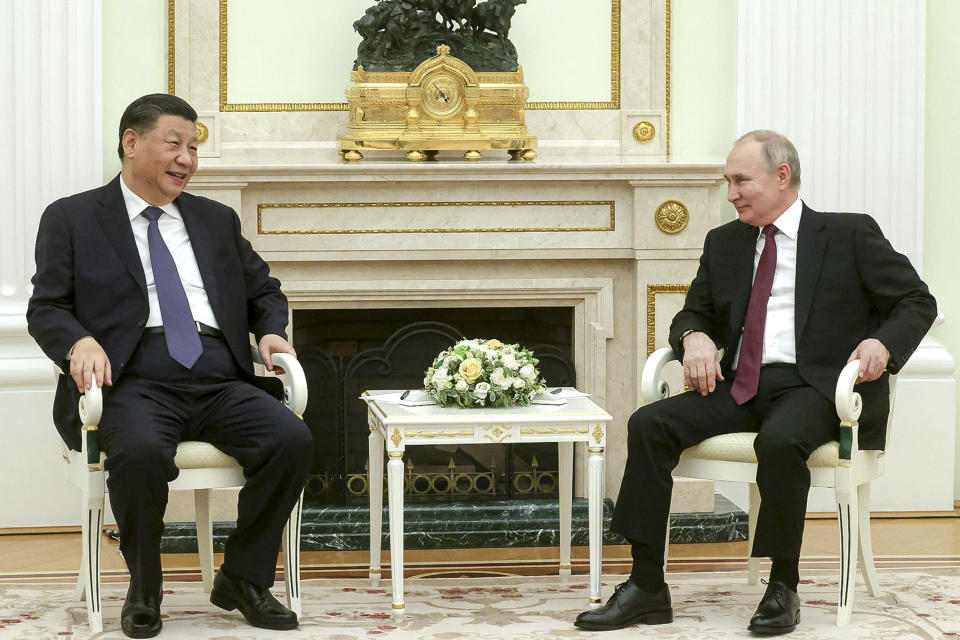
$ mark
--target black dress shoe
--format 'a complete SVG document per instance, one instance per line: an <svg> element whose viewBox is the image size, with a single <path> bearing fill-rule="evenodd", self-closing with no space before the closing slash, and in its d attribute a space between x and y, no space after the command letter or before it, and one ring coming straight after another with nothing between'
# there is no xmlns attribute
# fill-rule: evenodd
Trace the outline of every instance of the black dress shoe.
<svg viewBox="0 0 960 640"><path fill-rule="evenodd" d="M226 571L221 567L215 579L210 598L211 603L228 611L239 610L250 625L255 627L276 630L292 630L298 627L297 615L277 601L267 588L261 587Z"/></svg>
<svg viewBox="0 0 960 640"><path fill-rule="evenodd" d="M121 627L124 634L131 638L151 638L156 636L160 633L162 626L160 611L160 602L162 598L160 590L146 595L131 583L121 612Z"/></svg>
<svg viewBox="0 0 960 640"><path fill-rule="evenodd" d="M621 629L639 623L652 625L669 623L673 621L670 593L666 584L657 592L647 592L632 582L628 581L617 586L614 593L605 605L579 614L574 624L578 628L597 631Z"/></svg>
<svg viewBox="0 0 960 640"><path fill-rule="evenodd" d="M780 581L774 580L769 582L765 593L755 613L749 622L748 631L759 634L780 634L792 632L798 624L800 619L800 602L798 594Z"/></svg>

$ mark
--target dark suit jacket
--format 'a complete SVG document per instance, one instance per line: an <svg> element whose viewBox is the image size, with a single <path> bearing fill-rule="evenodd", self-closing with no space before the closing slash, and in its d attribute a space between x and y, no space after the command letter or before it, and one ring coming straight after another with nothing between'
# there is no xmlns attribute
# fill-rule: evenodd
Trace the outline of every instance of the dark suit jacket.
<svg viewBox="0 0 960 640"><path fill-rule="evenodd" d="M838 375L855 347L866 338L877 338L891 353L887 371L896 374L914 351L936 317L936 302L905 256L895 251L872 218L864 214L824 213L811 210L804 203L798 234L795 312L797 367L803 379L833 402ZM723 372L729 372L742 330L752 286L754 256L759 229L736 220L708 232L698 272L690 287L683 309L675 316L670 329L670 343L678 357L684 357L680 337L688 329L706 332L724 353L720 364ZM883 449L889 402L889 386L886 372L880 379L856 386L862 396L864 409L860 419L859 446L865 449Z"/></svg>
<svg viewBox="0 0 960 640"><path fill-rule="evenodd" d="M47 356L67 371L66 355L78 339L90 335L103 347L111 363L113 380L116 385L141 337L149 312L145 277L117 176L108 185L58 200L46 209L40 221L36 246L37 271L32 281L34 288L27 310L28 329ZM239 218L231 208L203 197L182 193L176 201L188 232L208 298L224 338L243 376L254 378L249 342L249 331L259 340L265 334L283 335L288 319L287 301L265 263L241 235ZM80 447L80 421L77 412L78 391L69 376L61 376L55 397L54 420L63 440L74 450Z"/></svg>

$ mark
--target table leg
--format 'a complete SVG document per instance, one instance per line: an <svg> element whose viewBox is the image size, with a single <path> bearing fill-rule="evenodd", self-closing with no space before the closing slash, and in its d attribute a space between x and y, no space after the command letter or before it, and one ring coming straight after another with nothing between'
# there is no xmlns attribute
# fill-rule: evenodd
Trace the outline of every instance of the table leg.
<svg viewBox="0 0 960 640"><path fill-rule="evenodd" d="M391 564L393 599L392 609L395 617L402 617L405 609L403 587L403 533L404 529L403 520L403 508L404 470L402 459L402 452L390 452L390 458L387 465L388 483L388 498L391 552Z"/></svg>
<svg viewBox="0 0 960 640"><path fill-rule="evenodd" d="M590 447L588 461L588 477L589 535L590 577L590 606L597 606L601 604L602 538L602 524L604 481L604 449L600 447Z"/></svg>
<svg viewBox="0 0 960 640"><path fill-rule="evenodd" d="M572 572L571 553L572 492L573 442L562 442L558 443L559 481L560 549L560 558L559 573L565 582Z"/></svg>
<svg viewBox="0 0 960 640"><path fill-rule="evenodd" d="M371 586L375 587L379 586L381 575L382 506L383 490L383 457L384 441L379 431L371 430L368 441L368 489L370 501L370 559L369 578Z"/></svg>

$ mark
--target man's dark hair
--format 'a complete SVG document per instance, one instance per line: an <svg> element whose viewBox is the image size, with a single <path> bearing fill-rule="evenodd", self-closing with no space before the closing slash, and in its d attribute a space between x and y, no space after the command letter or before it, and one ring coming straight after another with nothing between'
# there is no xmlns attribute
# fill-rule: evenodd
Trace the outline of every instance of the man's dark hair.
<svg viewBox="0 0 960 640"><path fill-rule="evenodd" d="M174 95L162 93L144 95L130 104L125 110L120 120L119 129L118 155L122 162L124 157L122 142L124 132L130 128L139 135L143 135L155 127L160 116L165 115L173 115L182 117L192 122L197 122L197 112L183 99Z"/></svg>

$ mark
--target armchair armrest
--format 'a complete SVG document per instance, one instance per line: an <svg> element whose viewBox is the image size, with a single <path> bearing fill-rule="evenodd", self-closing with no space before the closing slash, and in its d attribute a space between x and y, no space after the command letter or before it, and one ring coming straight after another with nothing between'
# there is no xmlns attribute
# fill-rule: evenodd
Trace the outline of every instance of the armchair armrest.
<svg viewBox="0 0 960 640"><path fill-rule="evenodd" d="M648 404L660 399L671 396L668 382L660 380L663 367L668 363L677 359L672 347L662 347L649 356L644 366L641 377L641 400L643 404Z"/></svg>
<svg viewBox="0 0 960 640"><path fill-rule="evenodd" d="M103 405L103 397L102 390L96 383L96 379L94 374L92 387L84 393L78 404L79 415L82 424L81 453L91 468L100 468L100 451L98 441L98 425L102 415ZM62 368L53 362L54 371L57 377L66 375ZM65 446L64 451L68 451Z"/></svg>
<svg viewBox="0 0 960 640"><path fill-rule="evenodd" d="M840 429L839 456L841 460L849 461L858 449L858 419L862 410L862 403L860 394L853 391L859 371L860 360L853 360L843 368L838 378L835 394L835 403L840 423Z"/></svg>
<svg viewBox="0 0 960 640"><path fill-rule="evenodd" d="M284 384L284 396L283 403L298 416L302 417L307 403L308 393L305 375L301 366L297 359L288 353L274 353L272 357L274 364L283 368L285 373L279 377ZM264 365L263 360L256 347L250 346L254 363Z"/></svg>

